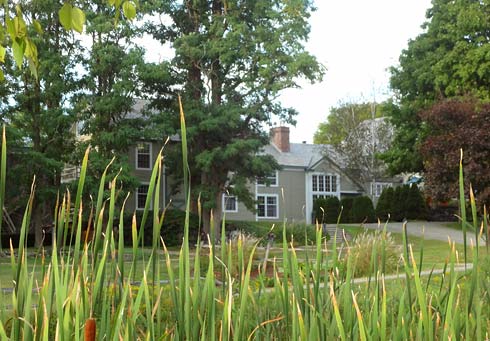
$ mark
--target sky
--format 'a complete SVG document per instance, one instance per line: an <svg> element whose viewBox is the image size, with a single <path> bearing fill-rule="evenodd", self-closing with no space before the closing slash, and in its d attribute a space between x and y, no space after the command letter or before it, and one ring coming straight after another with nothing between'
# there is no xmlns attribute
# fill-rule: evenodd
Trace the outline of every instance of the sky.
<svg viewBox="0 0 490 341"><path fill-rule="evenodd" d="M290 127L290 141L313 143L313 136L320 123L326 121L330 108L337 106L341 102L383 100L389 96L389 75L388 68L397 64L401 51L407 47L408 41L423 32L420 26L424 23L426 10L430 7L430 0L314 0L317 11L313 13L310 19L311 31L306 47L327 69L326 73L322 82L312 85L302 81L302 89L289 89L284 91L280 98L283 105L295 108L298 112L296 127Z"/></svg>

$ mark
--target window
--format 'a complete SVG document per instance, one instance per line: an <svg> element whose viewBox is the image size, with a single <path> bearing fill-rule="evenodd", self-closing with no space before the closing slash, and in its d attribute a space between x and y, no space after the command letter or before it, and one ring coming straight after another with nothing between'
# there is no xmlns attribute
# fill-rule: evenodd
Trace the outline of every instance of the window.
<svg viewBox="0 0 490 341"><path fill-rule="evenodd" d="M151 169L151 144L149 143L138 143L136 147L136 169Z"/></svg>
<svg viewBox="0 0 490 341"><path fill-rule="evenodd" d="M278 218L278 195L257 195L257 216L260 218Z"/></svg>
<svg viewBox="0 0 490 341"><path fill-rule="evenodd" d="M376 183L372 183L371 190L371 194L375 196L375 197L379 197L385 188L391 187L391 183L382 183L374 182Z"/></svg>
<svg viewBox="0 0 490 341"><path fill-rule="evenodd" d="M223 194L223 202L222 206L223 208L223 212L238 212L238 204L236 196L231 195Z"/></svg>
<svg viewBox="0 0 490 341"><path fill-rule="evenodd" d="M140 210L144 210L149 190L149 186L148 184L144 184L137 188L136 193L136 209ZM150 209L152 209L152 203L150 203Z"/></svg>
<svg viewBox="0 0 490 341"><path fill-rule="evenodd" d="M276 171L271 174L265 177L261 178L257 178L257 185L260 186L270 186L274 187L278 186L278 172Z"/></svg>
<svg viewBox="0 0 490 341"><path fill-rule="evenodd" d="M335 175L331 175L316 174L312 175L312 192L316 192L321 194L324 195L324 193L333 193L337 192L337 176Z"/></svg>

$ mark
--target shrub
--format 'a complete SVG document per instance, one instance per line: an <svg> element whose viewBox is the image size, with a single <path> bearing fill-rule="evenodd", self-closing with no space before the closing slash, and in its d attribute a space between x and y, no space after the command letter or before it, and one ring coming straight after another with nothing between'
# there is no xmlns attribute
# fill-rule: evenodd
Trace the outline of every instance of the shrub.
<svg viewBox="0 0 490 341"><path fill-rule="evenodd" d="M395 189L393 197L392 218L392 220L397 221L402 221L406 216L406 201L408 194L408 187L409 186L405 185L404 186L400 186Z"/></svg>
<svg viewBox="0 0 490 341"><path fill-rule="evenodd" d="M406 201L406 211L408 219L427 219L427 208L425 200L421 192L416 184L414 184L409 188L408 195Z"/></svg>
<svg viewBox="0 0 490 341"><path fill-rule="evenodd" d="M359 196L361 197L356 197L353 201L351 212L351 221L356 223L363 222L375 222L375 213L374 209L373 204L370 198L366 196Z"/></svg>
<svg viewBox="0 0 490 341"><path fill-rule="evenodd" d="M382 221L387 221L389 216L391 217L393 213L394 201L394 196L395 190L391 187L389 187L384 189L379 198L377 203L376 210L376 217Z"/></svg>
<svg viewBox="0 0 490 341"><path fill-rule="evenodd" d="M165 242L166 246L178 246L182 244L184 229L185 217L186 213L178 209L167 209L164 219L160 234ZM189 219L189 238L192 243L196 243L199 232L199 216L191 213ZM153 229L153 211L149 211L147 220L146 221L144 229L144 244L147 246L151 245ZM132 214L125 216L124 224L125 230L125 244L129 246L132 242L131 241ZM137 211L136 216L138 227L142 219L143 213L142 211Z"/></svg>
<svg viewBox="0 0 490 341"><path fill-rule="evenodd" d="M318 198L314 200L313 207L313 222L319 221L317 222L321 224L326 223L337 223L338 218L340 213L340 202L338 198L331 196L333 197L322 198Z"/></svg>
<svg viewBox="0 0 490 341"><path fill-rule="evenodd" d="M341 219L341 223L348 223L352 222L351 219L351 214L354 198L350 197L344 197L346 198L342 198L340 203L342 208Z"/></svg>
<svg viewBox="0 0 490 341"><path fill-rule="evenodd" d="M273 223L242 221L226 221L226 233L230 235L235 231L242 231L242 232L256 237L257 238L263 238L263 245L267 244L267 237L272 227ZM313 225L309 225L301 223L286 223L286 240L289 244L292 240L296 246L300 246L315 243L316 237L316 227ZM281 244L283 240L283 222L279 223L276 223L272 232L275 238L275 243ZM328 240L330 236L325 236Z"/></svg>
<svg viewBox="0 0 490 341"><path fill-rule="evenodd" d="M326 198L315 198L313 204L313 213L312 222L314 223L319 222L317 223L321 224L325 221L325 216Z"/></svg>
<svg viewBox="0 0 490 341"><path fill-rule="evenodd" d="M233 278L240 275L242 269L246 269L254 246L259 242L259 239L253 235L243 231L237 230L231 234L226 246L228 251L231 251L230 255L231 259L231 268L227 262L228 270ZM205 248L200 255L202 255L201 262L201 267L202 275L204 276L209 265L209 257ZM252 255L252 263L258 260L257 252ZM241 247L243 264L240 264L239 250ZM225 261L229 261L227 258Z"/></svg>
<svg viewBox="0 0 490 341"><path fill-rule="evenodd" d="M378 262L377 267L380 271L384 262L384 272L387 273L394 272L401 263L401 258L400 256L402 251L401 246L397 245L394 239L389 232L385 233L377 229L374 233L366 231L356 236L352 243L347 256L344 260L344 266L347 264L349 257L353 257L354 273L355 276L365 276L373 273L374 269L374 262ZM373 254L375 251L376 257L373 258Z"/></svg>

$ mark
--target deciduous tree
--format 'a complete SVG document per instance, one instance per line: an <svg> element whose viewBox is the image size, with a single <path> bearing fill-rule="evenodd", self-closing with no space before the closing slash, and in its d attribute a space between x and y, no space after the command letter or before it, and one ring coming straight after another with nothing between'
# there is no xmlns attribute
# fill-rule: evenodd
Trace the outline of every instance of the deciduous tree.
<svg viewBox="0 0 490 341"><path fill-rule="evenodd" d="M427 21L423 24L424 32L408 43L407 49L403 50L399 58L399 65L391 68L391 86L396 95L396 101L390 111L391 120L396 128L392 149L382 157L388 162L390 171L395 174L405 171L419 171L423 169L420 147L427 135L431 135L431 131L426 130L419 113L436 102L445 98L458 97L469 94L477 98L486 99L490 98L490 65L487 57L490 50L490 4L485 1L461 0L456 1L434 0L426 15Z"/></svg>
<svg viewBox="0 0 490 341"><path fill-rule="evenodd" d="M313 7L309 0L289 2L273 0L264 1L246 0L237 1L207 0L188 1L159 2L158 8L166 8L170 22L166 24L151 25L148 30L162 43L171 43L176 53L170 64L154 65L153 75L162 75L173 87L162 87L162 81L151 77L146 91L159 95L154 105L161 110L170 133L178 131L178 116L175 107L177 92L182 95L188 128L187 133L194 199L200 194L203 205L204 230L209 231L210 212L214 209L215 225L219 222L221 215L221 194L227 190L237 195L240 200L252 208L254 203L247 186L247 180L254 181L255 177L267 174L277 166L273 159L260 153L269 140L268 133L263 131L264 124L270 123L274 117L286 123L293 123L296 111L290 108L284 108L276 99L282 89L299 86L296 81L300 76L311 81L318 80L322 74L321 68L314 57L305 51L304 43L308 37L309 27L307 20ZM174 105L171 111L167 106L170 97Z"/></svg>
<svg viewBox="0 0 490 341"><path fill-rule="evenodd" d="M6 83L11 91L5 105L4 119L9 125L10 150L17 163L9 168L10 172L9 176L11 188L15 188L15 192L6 192L10 196L9 205L19 205L8 209L13 210L25 206L26 201L34 175L36 175L37 190L33 208L32 219L37 245L41 243L43 237L41 227L52 223L50 216L60 184L61 172L74 147L71 128L74 121L69 100L75 90L77 78L74 71L79 53L79 46L75 37L62 28L58 20L57 13L61 4L57 2L31 1L23 7L24 15L28 16L32 22L42 29L42 34L33 33L35 27L26 28L26 32L31 38L32 46L36 46L36 75L32 73L33 60L20 63L21 69L11 63L6 63Z"/></svg>
<svg viewBox="0 0 490 341"><path fill-rule="evenodd" d="M428 126L432 134L423 142L421 149L424 158L426 190L432 199L441 201L457 197L459 189L458 180L458 174L461 148L464 153L463 165L467 190L470 182L472 184L476 197L480 204L490 204L490 141L487 136L490 129L490 105L482 103L474 99L465 99L463 100L447 100L436 104L431 108L423 112L421 116Z"/></svg>

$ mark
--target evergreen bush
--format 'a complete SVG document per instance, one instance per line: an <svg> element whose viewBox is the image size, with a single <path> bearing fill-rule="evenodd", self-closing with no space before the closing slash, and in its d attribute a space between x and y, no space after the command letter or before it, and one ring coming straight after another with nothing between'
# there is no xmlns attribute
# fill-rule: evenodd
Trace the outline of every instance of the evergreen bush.
<svg viewBox="0 0 490 341"><path fill-rule="evenodd" d="M324 198L315 198L313 202L313 212L312 223L316 223L317 221L320 225L321 224L323 223L325 219L325 215L326 199Z"/></svg>
<svg viewBox="0 0 490 341"><path fill-rule="evenodd" d="M394 202L394 195L395 191L392 186L384 189L379 198L376 207L376 214L377 218L383 222L387 221L389 216L391 218L393 214Z"/></svg>
<svg viewBox="0 0 490 341"><path fill-rule="evenodd" d="M391 219L393 221L401 221L405 218L406 214L406 208L405 210L406 200L408 192L403 189L407 186L398 186L394 191L393 199L393 203Z"/></svg>
<svg viewBox="0 0 490 341"><path fill-rule="evenodd" d="M418 219L423 220L427 218L428 211L426 203L424 198L421 192L416 184L414 184L409 188L408 195L406 201L406 213L408 219Z"/></svg>
<svg viewBox="0 0 490 341"><path fill-rule="evenodd" d="M375 213L372 201L369 197L365 196L359 196L361 197L356 197L353 201L351 213L351 218L352 222L360 223L363 222L375 222Z"/></svg>
<svg viewBox="0 0 490 341"><path fill-rule="evenodd" d="M341 219L341 223L348 223L352 222L351 219L351 214L354 198L350 197L346 197L341 199L340 204L342 208Z"/></svg>
<svg viewBox="0 0 490 341"><path fill-rule="evenodd" d="M327 197L325 201L326 206L324 207L325 213L325 222L328 223L337 223L340 212L340 209L341 205L339 199L336 197Z"/></svg>
<svg viewBox="0 0 490 341"><path fill-rule="evenodd" d="M313 206L313 223L316 223L318 221L319 224L326 223L336 223L338 219L340 212L340 202L337 197L329 197L325 198L319 198L315 199Z"/></svg>

